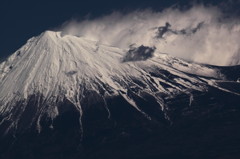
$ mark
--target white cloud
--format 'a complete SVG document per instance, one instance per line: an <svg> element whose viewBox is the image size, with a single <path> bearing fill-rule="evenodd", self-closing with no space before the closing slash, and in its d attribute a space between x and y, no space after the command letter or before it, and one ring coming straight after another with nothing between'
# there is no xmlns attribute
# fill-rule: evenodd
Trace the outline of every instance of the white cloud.
<svg viewBox="0 0 240 159"><path fill-rule="evenodd" d="M155 12L151 10L139 10L126 14L115 12L109 15L98 18L97 19L80 21L74 20L67 22L61 29L64 34L69 34L77 36L83 36L89 39L97 41L109 45L125 49L129 48L129 45L133 44L149 46L155 46L158 51L171 54L172 55L196 62L218 65L233 65L240 64L240 47L239 43L240 39L240 19L227 19L218 7L206 7L202 5L197 5L189 9L182 11L175 8L166 9L161 12ZM156 38L157 28L165 25L168 21L171 25L171 30L180 32L184 30L192 34L176 34L172 32L166 32L161 40ZM204 24L194 32L190 32L197 28L200 23Z"/></svg>

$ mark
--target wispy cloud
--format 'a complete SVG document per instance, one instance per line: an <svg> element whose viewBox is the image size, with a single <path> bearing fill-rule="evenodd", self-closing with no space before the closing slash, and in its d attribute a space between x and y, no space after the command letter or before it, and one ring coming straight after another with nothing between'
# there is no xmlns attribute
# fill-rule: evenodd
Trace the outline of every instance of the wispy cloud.
<svg viewBox="0 0 240 159"><path fill-rule="evenodd" d="M218 65L235 65L240 64L240 20L237 18L226 17L222 11L217 7L200 5L196 5L187 10L181 10L175 7L166 9L160 12L156 12L151 10L139 10L126 14L118 12L113 12L112 14L91 20L89 19L82 21L72 20L64 24L61 29L63 34L70 34L76 36L83 36L89 39L97 41L108 45L115 46L120 48L127 49L133 44L140 46L156 47L156 50L162 52L171 54L171 55L196 62Z"/></svg>

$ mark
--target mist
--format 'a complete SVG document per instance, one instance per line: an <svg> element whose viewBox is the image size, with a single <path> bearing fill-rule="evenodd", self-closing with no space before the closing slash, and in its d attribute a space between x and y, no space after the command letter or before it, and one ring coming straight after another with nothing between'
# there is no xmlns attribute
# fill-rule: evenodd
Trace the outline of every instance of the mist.
<svg viewBox="0 0 240 159"><path fill-rule="evenodd" d="M114 12L108 15L93 19L87 19L80 21L74 19L64 23L60 29L63 35L68 34L76 36L83 37L96 41L100 43L128 50L132 45L139 46L154 47L158 52L167 53L173 56L181 58L186 60L195 62L221 66L238 65L240 64L240 47L239 43L240 39L240 22L239 18L226 15L221 9L215 6L194 5L194 6L186 10L182 10L176 7L169 8L159 12L148 9L144 10L136 10L129 13Z"/></svg>

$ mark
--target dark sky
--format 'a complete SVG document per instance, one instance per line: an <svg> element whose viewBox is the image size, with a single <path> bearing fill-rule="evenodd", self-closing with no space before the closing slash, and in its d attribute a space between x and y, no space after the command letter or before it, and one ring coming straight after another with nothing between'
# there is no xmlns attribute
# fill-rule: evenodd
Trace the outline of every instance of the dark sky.
<svg viewBox="0 0 240 159"><path fill-rule="evenodd" d="M76 18L80 19L88 15L93 18L106 14L110 13L115 10L122 11L130 11L135 9L144 8L152 8L155 10L160 10L164 8L169 7L176 4L182 7L188 6L190 0L118 0L120 1L112 0L68 0L64 1L60 0L41 0L37 1L33 0L30 1L26 0L1 0L0 5L0 20L1 18L0 29L1 32L0 37L0 60L10 55L20 47L30 38L38 35L42 32L59 26L66 21L72 18ZM219 5L223 1L217 0L202 0L206 3L210 3Z"/></svg>

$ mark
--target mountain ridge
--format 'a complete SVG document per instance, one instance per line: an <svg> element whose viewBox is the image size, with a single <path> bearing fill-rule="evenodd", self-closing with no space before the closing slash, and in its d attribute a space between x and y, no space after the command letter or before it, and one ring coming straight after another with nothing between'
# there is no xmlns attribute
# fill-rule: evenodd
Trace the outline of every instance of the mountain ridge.
<svg viewBox="0 0 240 159"><path fill-rule="evenodd" d="M238 113L237 100L240 94L238 78L238 72L233 76L231 72L239 71L237 66L227 68L197 64L173 57L155 50L151 50L151 58L135 58L138 54L134 52L134 61L123 61L126 56L131 57L126 50L105 45L89 40L84 37L77 37L69 35L62 36L60 32L47 31L37 37L31 38L28 42L5 61L0 64L0 134L2 138L8 137L10 141L18 141L17 147L26 144L28 136L34 136L33 141L27 144L39 146L37 140L45 142L54 137L51 144L69 139L70 146L74 149L80 144L87 145L100 139L102 143L113 138L121 142L121 137L140 136L144 138L144 134L148 135L153 133L167 131L173 127L179 127L193 121L200 122L206 120L212 115L217 117L220 109L227 112ZM148 50L147 46L143 46L144 51ZM224 102L223 98L231 99ZM68 138L64 137L67 133Z"/></svg>

